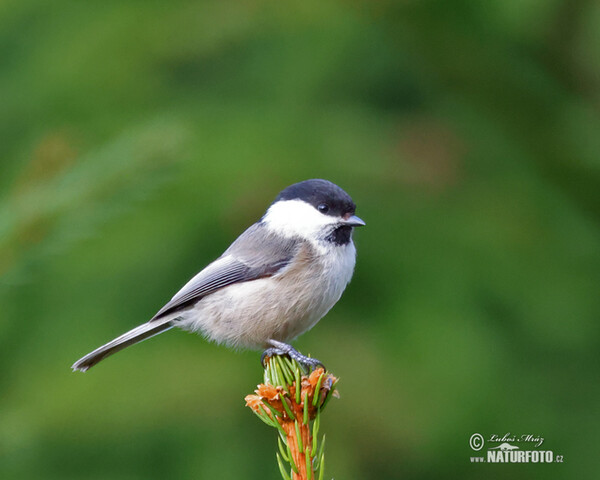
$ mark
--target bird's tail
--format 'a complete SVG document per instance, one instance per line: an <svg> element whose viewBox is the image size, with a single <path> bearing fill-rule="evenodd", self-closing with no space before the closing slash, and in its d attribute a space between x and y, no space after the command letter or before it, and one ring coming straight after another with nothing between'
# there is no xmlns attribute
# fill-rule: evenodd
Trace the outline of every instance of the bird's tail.
<svg viewBox="0 0 600 480"><path fill-rule="evenodd" d="M153 336L163 332L173 327L171 319L163 319L149 322L141 325L131 330L84 356L72 365L72 369L75 371L79 370L84 372L105 358L131 345L135 344Z"/></svg>

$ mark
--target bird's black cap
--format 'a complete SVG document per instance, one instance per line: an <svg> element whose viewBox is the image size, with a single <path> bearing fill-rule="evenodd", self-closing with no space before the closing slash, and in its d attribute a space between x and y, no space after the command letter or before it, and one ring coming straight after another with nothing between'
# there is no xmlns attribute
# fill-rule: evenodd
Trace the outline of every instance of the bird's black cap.
<svg viewBox="0 0 600 480"><path fill-rule="evenodd" d="M353 216L356 206L349 195L341 188L335 184L329 181L321 179L311 179L294 184L282 190L276 198L274 203L283 200L293 200L297 199L307 202L323 213L329 215L342 217L349 214ZM326 209L321 206L326 206Z"/></svg>

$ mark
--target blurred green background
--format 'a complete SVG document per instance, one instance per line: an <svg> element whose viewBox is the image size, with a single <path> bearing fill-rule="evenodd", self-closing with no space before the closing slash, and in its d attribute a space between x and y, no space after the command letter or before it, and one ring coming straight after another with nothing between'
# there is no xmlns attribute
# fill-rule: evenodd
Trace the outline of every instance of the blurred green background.
<svg viewBox="0 0 600 480"><path fill-rule="evenodd" d="M258 352L235 353L176 330L124 351L83 375L68 369L77 358L152 316L179 287L257 219L283 186L308 178L328 178L350 192L368 226L355 234L359 254L355 276L338 306L295 346L320 358L340 378L341 399L330 403L321 427L327 434L327 479L519 478L593 478L598 471L600 312L600 3L586 0L392 1L110 1L101 2L5 0L0 4L0 393L0 477L4 479L279 479L274 456L275 434L245 409L243 399L262 378ZM564 465L473 465L469 437L474 434L541 434L546 448L564 456Z"/></svg>

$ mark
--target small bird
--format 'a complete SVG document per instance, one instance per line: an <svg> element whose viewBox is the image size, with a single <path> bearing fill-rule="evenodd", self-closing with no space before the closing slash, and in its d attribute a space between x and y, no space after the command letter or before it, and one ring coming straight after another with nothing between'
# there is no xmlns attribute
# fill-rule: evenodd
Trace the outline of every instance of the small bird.
<svg viewBox="0 0 600 480"><path fill-rule="evenodd" d="M314 326L337 302L351 279L355 265L356 251L352 238L353 228L366 225L355 213L356 206L348 194L332 182L320 179L311 179L291 185L280 192L261 219L242 233L222 255L203 269L179 290L172 299L147 322L127 332L93 351L74 363L73 370L85 371L107 357L129 346L175 327L201 334L208 339L235 348L265 349L262 357L276 355L286 355L311 368L322 364L318 360L303 355L287 343Z"/></svg>

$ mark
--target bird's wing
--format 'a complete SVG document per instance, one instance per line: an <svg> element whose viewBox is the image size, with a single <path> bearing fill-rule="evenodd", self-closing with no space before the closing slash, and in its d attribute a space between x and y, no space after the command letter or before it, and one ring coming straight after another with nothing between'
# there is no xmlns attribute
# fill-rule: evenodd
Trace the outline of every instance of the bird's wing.
<svg viewBox="0 0 600 480"><path fill-rule="evenodd" d="M216 291L226 286L236 283L249 281L274 275L290 263L300 246L300 240L292 238L284 239L269 232L263 224L257 223L244 232L225 252L222 256L210 264L187 283L175 295L150 321L156 320L187 306Z"/></svg>

